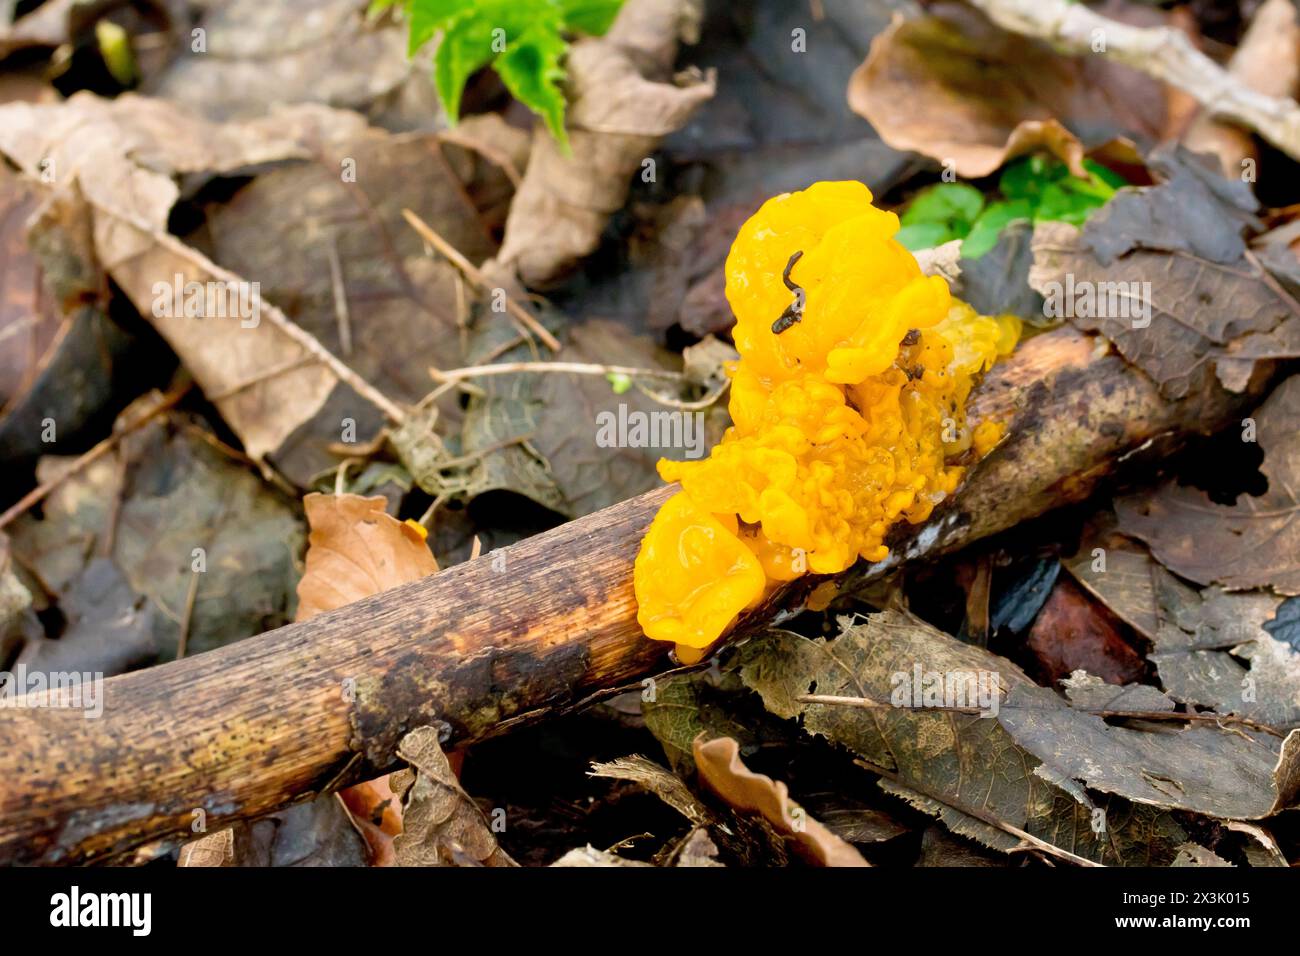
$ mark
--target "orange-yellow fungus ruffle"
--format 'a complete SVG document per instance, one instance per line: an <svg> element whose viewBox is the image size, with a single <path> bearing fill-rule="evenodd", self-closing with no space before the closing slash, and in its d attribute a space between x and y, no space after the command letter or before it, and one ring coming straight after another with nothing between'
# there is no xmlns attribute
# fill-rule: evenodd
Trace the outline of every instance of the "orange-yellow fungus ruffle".
<svg viewBox="0 0 1300 956"><path fill-rule="evenodd" d="M741 359L731 371L731 427L706 460L659 462L659 475L683 488L663 505L642 542L634 573L639 623L649 637L696 649L709 646L775 582L845 570L860 557L876 562L886 557L885 534L899 519L919 524L959 483L963 469L947 462L972 447L984 454L1001 436L996 425L965 428L965 403L976 378L1000 356L1009 354L1020 334L1020 322L1012 316L986 317L952 298L943 278L924 276L912 255L892 238L899 226L896 215L874 208L868 188L857 182L827 182L769 200L743 225L726 261L726 292L736 318L734 337Z"/></svg>

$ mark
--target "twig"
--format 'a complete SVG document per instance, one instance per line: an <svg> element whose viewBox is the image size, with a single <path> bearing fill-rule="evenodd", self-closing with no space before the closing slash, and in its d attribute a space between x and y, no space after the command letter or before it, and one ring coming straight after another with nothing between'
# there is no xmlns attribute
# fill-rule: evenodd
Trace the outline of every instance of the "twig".
<svg viewBox="0 0 1300 956"><path fill-rule="evenodd" d="M1186 91L1215 115L1253 130L1294 159L1300 160L1300 107L1293 98L1267 96L1252 89L1198 50L1182 32L1168 27L1145 28L1131 26L1095 13L1085 5L1064 0L968 0L1004 30L1045 40L1066 53L1086 56L1096 52ZM1094 46L1096 38L1104 40L1104 48L1098 52Z"/></svg>
<svg viewBox="0 0 1300 956"><path fill-rule="evenodd" d="M200 572L191 570L191 579L187 591L185 604L181 620L176 658L180 659L184 657L186 653L193 612L197 595Z"/></svg>
<svg viewBox="0 0 1300 956"><path fill-rule="evenodd" d="M1214 723L1221 726L1225 724L1238 724L1279 737L1286 737L1285 733L1269 725L1242 716L1192 712L1129 710L1116 710L1101 708L1086 708L1070 706L1074 711L1104 718L1185 721ZM952 713L979 715L989 712L990 708L925 705L900 707L891 703L862 697L808 694L797 697L798 702L865 709L903 709L921 712Z"/></svg>
<svg viewBox="0 0 1300 956"><path fill-rule="evenodd" d="M79 472L111 450L126 436L177 404L193 385L188 380L184 385L163 396L153 408L111 435L77 458L70 466L55 477L34 489L0 515L0 529L4 528L19 516L38 503L73 475Z"/></svg>
<svg viewBox="0 0 1300 956"><path fill-rule="evenodd" d="M855 758L854 763L904 788L922 795L932 801L955 811L972 817L989 826L1003 831L1018 838L1028 847L1081 866L1090 867L1104 867L1105 865L1078 855L1041 839L975 806L955 806L922 788L915 782L903 778L893 771L860 758Z"/></svg>
<svg viewBox="0 0 1300 956"><path fill-rule="evenodd" d="M410 209L403 209L402 213L405 219L418 234L444 256L481 290L486 292L494 289L481 271ZM531 314L501 289L508 312L554 351L559 352L561 345L558 340Z"/></svg>
<svg viewBox="0 0 1300 956"><path fill-rule="evenodd" d="M130 213L97 200L93 202L94 208L132 227L169 252L201 269L228 286L246 287L260 314L266 316L275 327L306 352L330 369L331 373L384 413L393 423L402 424L407 415L399 406L368 382L331 352L315 337L292 321L277 307L263 299L257 286L244 280L170 234L149 224Z"/></svg>
<svg viewBox="0 0 1300 956"><path fill-rule="evenodd" d="M330 267L332 292L340 341L340 349L345 357L351 357L353 349L349 310L342 268L335 241L331 235L327 244L328 259Z"/></svg>
<svg viewBox="0 0 1300 956"><path fill-rule="evenodd" d="M630 378L641 377L659 378L683 382L687 379L683 372L591 363L557 362L523 362L517 362L472 366L446 371L430 368L430 375L441 383L457 382L466 378L526 372L536 373L553 372L605 376L611 374L625 375Z"/></svg>

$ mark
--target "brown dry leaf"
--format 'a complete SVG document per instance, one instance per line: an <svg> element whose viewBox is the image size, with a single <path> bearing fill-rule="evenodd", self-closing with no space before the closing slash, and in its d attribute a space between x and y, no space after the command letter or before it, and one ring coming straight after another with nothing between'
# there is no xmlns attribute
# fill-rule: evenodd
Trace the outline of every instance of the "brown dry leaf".
<svg viewBox="0 0 1300 956"><path fill-rule="evenodd" d="M288 162L257 176L226 202L205 204L203 226L183 238L230 272L259 281L262 298L280 305L289 319L392 401L412 406L430 391L427 368L456 368L464 361L458 272L440 256L429 256L425 243L402 217L407 208L473 262L489 256L497 249L478 213L477 200L495 206L507 203L514 192L507 176L463 146L447 144L435 133L392 134L368 129L320 148L317 162ZM340 421L353 419L358 440L363 441L383 425L381 411L340 384L319 411L270 456L277 469L301 487L309 487L314 476L338 464L329 448L340 441ZM444 435L459 421L460 409L453 395L437 406ZM356 168L355 183L339 177L347 168ZM505 325L505 316L488 312L489 316Z"/></svg>
<svg viewBox="0 0 1300 956"><path fill-rule="evenodd" d="M1240 715L1282 730L1300 726L1300 653L1287 642L1274 637L1266 626L1275 619L1282 599L1266 591L1228 592L1213 586L1199 592L1156 564L1151 575L1159 620L1150 660L1156 665L1162 685L1178 701L1214 710L1218 713Z"/></svg>
<svg viewBox="0 0 1300 956"><path fill-rule="evenodd" d="M386 499L381 496L367 497L352 494L332 495L311 492L303 500L310 529L304 575L298 585L299 607L297 621L303 621L321 613L436 573L439 568L423 537L415 528L385 513Z"/></svg>
<svg viewBox="0 0 1300 956"><path fill-rule="evenodd" d="M726 865L717 859L718 849L705 828L694 828L679 844L674 853L675 867L722 867Z"/></svg>
<svg viewBox="0 0 1300 956"><path fill-rule="evenodd" d="M620 867L649 867L653 865L642 861L626 859L610 852L599 850L589 845L571 850L550 866L554 868L597 868Z"/></svg>
<svg viewBox="0 0 1300 956"><path fill-rule="evenodd" d="M1070 859L1122 865L1167 865L1189 836L1172 810L1240 820L1263 819L1300 800L1300 731L1281 741L1269 735L1204 723L1155 731L1105 723L1104 718L1070 707L1055 691L1037 686L1010 661L958 641L905 612L887 611L861 619L841 618L842 633L832 641L773 630L739 648L741 675L776 716L801 719L804 729L852 750L883 778L880 786L943 820L952 829L1004 852L1025 842ZM907 689L941 685L955 673L986 682L981 705L990 716L926 711L907 699ZM802 700L810 694L864 698L883 703L897 697L902 686L902 706L857 708ZM1097 808L1106 812L1107 830L1098 835L1088 823ZM1002 701L994 715L989 705L998 691Z"/></svg>
<svg viewBox="0 0 1300 956"><path fill-rule="evenodd" d="M123 376L123 360L130 352L132 340L94 304L97 290L82 288L72 277L57 274L62 262L58 248L39 242L39 229L32 229L33 216L40 216L39 187L0 167L0 455L14 462L34 458L51 450L41 438L43 419L52 418L58 423L58 440L75 443L81 429L113 400L114 384Z"/></svg>
<svg viewBox="0 0 1300 956"><path fill-rule="evenodd" d="M157 307L157 284L215 283L225 293L242 295L247 303L254 302L250 282L230 274L167 232L168 215L181 194L177 181L244 172L278 160L310 158L321 144L356 137L366 127L360 115L313 105L298 105L246 123L214 124L191 116L164 102L131 95L108 101L81 92L58 104L11 103L0 108L0 152L44 187L71 225L85 221L94 246L88 251L170 344L254 459L261 459L282 446L341 387L338 368L312 358L305 333L263 299L257 319L234 317L203 320Z"/></svg>
<svg viewBox="0 0 1300 956"><path fill-rule="evenodd" d="M944 2L931 8L931 16L898 20L874 39L867 60L854 72L848 87L849 106L869 121L887 144L899 150L911 150L952 165L959 176L978 177L990 174L1010 158L1038 148L1050 149L1082 177L1083 148L1069 129L1119 128L1158 136L1164 123L1165 95L1159 83L1103 57L1070 58L1059 55L1046 44L999 30L974 9Z"/></svg>
<svg viewBox="0 0 1300 956"><path fill-rule="evenodd" d="M1295 424L1300 416L1300 376L1293 376L1278 386L1253 417L1264 460L1260 469L1268 480L1268 490L1261 496L1242 495L1232 506L1214 504L1203 491L1171 482L1153 491L1118 500L1116 506L1122 531L1146 542L1159 562L1183 577L1204 585L1216 583L1230 590L1269 587L1284 595L1300 595L1300 433Z"/></svg>
<svg viewBox="0 0 1300 956"><path fill-rule="evenodd" d="M1051 687L1081 668L1113 685L1141 681L1146 669L1144 660L1128 642L1114 615L1102 603L1092 600L1071 578L1061 577L1057 582L1047 601L1036 617L1027 640L1027 647L1036 660L1037 668L1031 668L1041 683Z"/></svg>
<svg viewBox="0 0 1300 956"><path fill-rule="evenodd" d="M77 5L77 0L49 0L9 24L5 9L0 9L0 59L17 51L34 47L56 47L68 41L69 37L68 22L70 14Z"/></svg>
<svg viewBox="0 0 1300 956"><path fill-rule="evenodd" d="M398 745L398 756L407 761L415 772L403 774L396 788L403 798L403 832L393 840L397 864L403 866L471 866L512 867L517 865L498 844L487 819L474 801L461 787L440 744L437 730L432 727L421 727L407 734Z"/></svg>
<svg viewBox="0 0 1300 956"><path fill-rule="evenodd" d="M694 758L701 780L713 793L737 810L759 813L781 834L789 838L800 855L815 865L831 867L862 867L870 865L852 845L837 837L791 800L785 784L749 770L740 759L738 742L727 736L705 742L702 734L694 743Z"/></svg>
<svg viewBox="0 0 1300 956"><path fill-rule="evenodd" d="M1153 593L1151 573L1155 563L1144 547L1116 530L1117 521L1113 512L1108 510L1094 517L1086 527L1077 554L1062 561L1062 565L1083 587L1100 600L1117 616L1149 641L1153 640L1158 626L1156 602Z"/></svg>
<svg viewBox="0 0 1300 956"><path fill-rule="evenodd" d="M596 249L608 217L624 205L631 180L664 137L683 126L698 106L714 95L714 78L688 72L669 78L679 35L694 6L691 0L628 0L606 36L581 40L572 46L567 57L568 126L572 152L567 157L545 128L536 129L527 172L511 209L498 262L515 269L526 285L538 287L563 277L578 261Z"/></svg>
<svg viewBox="0 0 1300 956"><path fill-rule="evenodd" d="M442 118L428 67L407 57L406 24L391 17L368 21L361 0L228 0L219 4L205 4L197 25L205 31L206 49L194 52L189 43L181 44L167 69L144 89L148 94L175 102L190 112L217 120L250 119L266 114L276 104L312 102L364 112L373 120L390 128L428 127Z"/></svg>
<svg viewBox="0 0 1300 956"><path fill-rule="evenodd" d="M177 867L222 867L235 865L235 828L229 827L220 831L208 834L187 844L181 848L177 862Z"/></svg>
<svg viewBox="0 0 1300 956"><path fill-rule="evenodd" d="M1266 96L1288 98L1293 96L1300 78L1300 17L1292 0L1266 0L1255 13L1250 25L1227 64L1228 72L1249 89ZM1242 175L1245 160L1256 158L1258 154L1252 134L1238 127L1217 121L1207 112L1202 112L1182 136L1182 143L1193 152L1217 155L1225 176L1232 178Z"/></svg>

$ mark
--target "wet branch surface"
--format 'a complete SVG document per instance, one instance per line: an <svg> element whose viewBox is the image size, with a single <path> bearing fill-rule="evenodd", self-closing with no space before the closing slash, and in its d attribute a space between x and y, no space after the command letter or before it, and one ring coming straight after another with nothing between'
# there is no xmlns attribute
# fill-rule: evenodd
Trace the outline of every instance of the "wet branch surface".
<svg viewBox="0 0 1300 956"><path fill-rule="evenodd" d="M642 534L670 489L659 489L411 584L212 652L106 681L103 717L90 720L74 709L0 709L0 862L76 864L109 858L159 839L191 839L197 810L203 810L209 833L240 819L255 818L390 769L400 737L422 724L438 727L453 745L468 744L588 703L673 668L668 645L646 640L636 622L631 570ZM878 577L899 563L949 551L1087 495L1130 452L1167 453L1183 435L1220 429L1257 401L1269 377L1262 369L1245 393L1231 396L1219 389L1168 402L1150 379L1090 337L1065 327L1029 340L987 376L971 400L971 418L1010 421L1009 435L925 525L898 529L889 561L846 573L848 583ZM796 607L815 581L805 579L776 594L737 626L733 640L762 628L779 611Z"/></svg>

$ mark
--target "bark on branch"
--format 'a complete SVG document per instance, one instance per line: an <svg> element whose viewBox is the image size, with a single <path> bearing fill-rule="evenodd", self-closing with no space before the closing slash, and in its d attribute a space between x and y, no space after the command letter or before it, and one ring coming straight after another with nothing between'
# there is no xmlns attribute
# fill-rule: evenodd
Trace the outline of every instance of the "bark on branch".
<svg viewBox="0 0 1300 956"><path fill-rule="evenodd" d="M452 743L469 743L624 688L670 668L667 645L644 639L636 623L630 572L642 533L669 489L652 492L509 547L503 571L491 554L406 586L223 649L106 681L103 717L90 720L69 709L0 709L0 863L78 863L111 857L160 838L190 838L196 810L204 810L209 830L267 813L391 768L400 736L420 724L445 727ZM1086 495L1120 458L1137 449L1172 442L1189 432L1223 427L1259 398L1266 374L1247 395L1206 394L1169 404L1146 376L1106 350L1100 341L1065 327L1030 340L986 378L972 399L972 417L1011 421L1008 439L973 471L964 486L925 526L900 528L889 565L954 548ZM799 601L810 581L778 594L736 628L737 637L762 626L776 609ZM858 578L882 575L888 566L850 572Z"/></svg>

